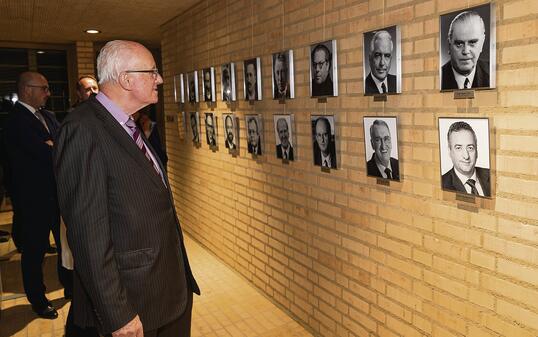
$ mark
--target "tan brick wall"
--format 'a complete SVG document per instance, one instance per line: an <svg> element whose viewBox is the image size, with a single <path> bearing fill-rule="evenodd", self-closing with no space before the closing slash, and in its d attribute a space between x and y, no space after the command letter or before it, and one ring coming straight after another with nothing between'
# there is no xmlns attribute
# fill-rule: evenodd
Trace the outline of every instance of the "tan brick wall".
<svg viewBox="0 0 538 337"><path fill-rule="evenodd" d="M81 41L76 41L76 49L77 71L77 78L83 75L95 75L95 66L94 59L95 61L93 42Z"/></svg>
<svg viewBox="0 0 538 337"><path fill-rule="evenodd" d="M205 0L162 27L162 47L169 176L183 228L319 336L538 337L538 64L537 3L532 0L496 0L497 9L497 89L477 92L475 100L454 100L452 93L439 93L438 56L438 14L481 4L485 1L385 0L312 0L292 1L270 0ZM199 113L214 111L219 118L219 150L213 153L204 142L199 149L184 139L180 118L182 108L173 102L173 75L215 65L218 74L222 63L236 61L237 69L238 97L242 97L242 60L258 56L262 58L263 100L252 105L240 100L233 108L240 120L240 154L235 159L225 151L221 114L231 110L219 100L213 109L200 102ZM477 212L462 209L454 194L440 190L437 118L441 116L490 117L494 199L476 201ZM390 25L402 26L403 95L390 96L385 104L362 95L362 32ZM375 179L366 176L362 117L368 115L394 115L399 117L400 158L403 180L388 187L377 185ZM308 97L309 44L326 39L338 39L339 96L322 103ZM309 114L336 114L342 169L327 174L312 165ZM296 99L281 104L271 99L271 53L293 47L295 58ZM285 165L274 157L273 115L277 113L294 113L298 148L298 161ZM246 152L246 133L243 116L247 113L260 113L264 116L266 154L256 162ZM196 109L187 103L183 109L188 112ZM220 74L216 85L220 93Z"/></svg>

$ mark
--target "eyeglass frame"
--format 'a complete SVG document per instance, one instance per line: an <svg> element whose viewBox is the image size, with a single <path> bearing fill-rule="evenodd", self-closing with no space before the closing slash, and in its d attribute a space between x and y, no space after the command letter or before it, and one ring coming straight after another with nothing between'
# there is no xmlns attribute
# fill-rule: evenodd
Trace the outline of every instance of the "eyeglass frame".
<svg viewBox="0 0 538 337"><path fill-rule="evenodd" d="M50 87L46 85L43 86L35 85L26 84L27 87L38 88L39 88L45 92L46 93L51 93Z"/></svg>
<svg viewBox="0 0 538 337"><path fill-rule="evenodd" d="M159 73L158 69L151 69L149 70L126 70L122 72L127 73L150 73L153 75L154 79L157 79L160 75L161 77L163 76Z"/></svg>

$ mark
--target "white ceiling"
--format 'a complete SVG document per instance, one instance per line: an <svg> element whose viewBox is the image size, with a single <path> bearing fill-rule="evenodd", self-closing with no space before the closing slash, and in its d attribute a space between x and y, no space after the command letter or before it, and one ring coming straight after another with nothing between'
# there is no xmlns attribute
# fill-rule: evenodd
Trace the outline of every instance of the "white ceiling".
<svg viewBox="0 0 538 337"><path fill-rule="evenodd" d="M36 42L53 43L71 43L77 41L108 41L114 39L129 39L139 41L149 46L156 47L160 45L160 26L192 6L201 0L0 0L0 41ZM87 34L83 31L90 28L99 29L103 33L95 35Z"/></svg>

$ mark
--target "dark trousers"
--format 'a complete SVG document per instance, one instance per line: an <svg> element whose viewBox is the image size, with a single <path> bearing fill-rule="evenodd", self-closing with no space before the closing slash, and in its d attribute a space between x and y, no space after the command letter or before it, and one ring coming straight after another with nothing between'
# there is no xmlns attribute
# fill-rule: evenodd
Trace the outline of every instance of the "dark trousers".
<svg viewBox="0 0 538 337"><path fill-rule="evenodd" d="M52 229L58 252L57 265L57 271L60 282L64 287L66 292L72 292L72 277L71 272L61 266L61 249L60 240L59 223L53 219L50 220L51 225L43 224L43 220L36 222L32 221L31 217L27 219L25 214L17 212L17 221L21 221L23 236L23 250L21 258L21 265L24 289L30 303L34 306L39 309L49 304L48 300L45 295L46 288L43 279L43 262L46 251L49 246L49 234Z"/></svg>
<svg viewBox="0 0 538 337"><path fill-rule="evenodd" d="M189 292L187 306L183 315L179 317L175 320L158 329L144 332L144 337L191 337L191 320L192 316L193 294L190 290Z"/></svg>
<svg viewBox="0 0 538 337"><path fill-rule="evenodd" d="M73 300L72 300L67 317L65 329L65 333L64 337L99 337L99 334L96 328L90 327L82 328L74 324L73 309Z"/></svg>

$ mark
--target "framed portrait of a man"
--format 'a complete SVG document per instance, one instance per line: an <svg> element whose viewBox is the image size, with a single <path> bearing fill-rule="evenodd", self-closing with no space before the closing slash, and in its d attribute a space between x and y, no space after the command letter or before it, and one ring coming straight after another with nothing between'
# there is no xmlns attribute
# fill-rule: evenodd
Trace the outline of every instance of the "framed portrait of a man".
<svg viewBox="0 0 538 337"><path fill-rule="evenodd" d="M202 71L202 79L203 81L202 92L204 99L205 102L215 102L216 100L215 87L215 71L214 67L210 67L208 68L204 68Z"/></svg>
<svg viewBox="0 0 538 337"><path fill-rule="evenodd" d="M210 148L214 148L217 147L217 129L218 131L217 125L217 121L213 113L205 113L205 120L206 136L206 140L207 146L208 144Z"/></svg>
<svg viewBox="0 0 538 337"><path fill-rule="evenodd" d="M196 110L196 112L191 112L190 111L189 116L191 135L192 142L195 144L200 144L200 127L199 114Z"/></svg>
<svg viewBox="0 0 538 337"><path fill-rule="evenodd" d="M259 56L255 58L249 59L244 61L244 92L245 100L250 101L262 100L262 88L261 65L261 60Z"/></svg>
<svg viewBox="0 0 538 337"><path fill-rule="evenodd" d="M401 93L401 55L400 30L399 26L392 26L368 32L363 34L363 68L364 90L365 95L386 94L392 94Z"/></svg>
<svg viewBox="0 0 538 337"><path fill-rule="evenodd" d="M255 156L259 156L263 154L263 120L261 115L253 114L245 115L245 119L247 131L247 152Z"/></svg>
<svg viewBox="0 0 538 337"><path fill-rule="evenodd" d="M314 165L329 169L338 169L336 145L336 136L335 119L334 115L312 115L311 118L312 140L313 146L313 163Z"/></svg>
<svg viewBox="0 0 538 337"><path fill-rule="evenodd" d="M174 88L174 102L179 103L185 103L184 88L184 76L182 73L174 76L173 80Z"/></svg>
<svg viewBox="0 0 538 337"><path fill-rule="evenodd" d="M459 193L482 197L491 198L491 193L490 157L489 148L489 118L439 118L439 136L441 176L441 181L442 189Z"/></svg>
<svg viewBox="0 0 538 337"><path fill-rule="evenodd" d="M495 22L495 7L493 3L486 4L441 15L440 20L440 48L439 65L440 87L442 91L470 89L484 89L495 88L496 82L496 45Z"/></svg>
<svg viewBox="0 0 538 337"><path fill-rule="evenodd" d="M382 117L376 116L374 117L363 117L365 148L365 155L367 174L369 176L385 179L400 181L397 122L397 117Z"/></svg>
<svg viewBox="0 0 538 337"><path fill-rule="evenodd" d="M224 128L225 146L229 151L231 153L237 152L239 148L238 125L236 119L232 113L225 113L222 115Z"/></svg>
<svg viewBox="0 0 538 337"><path fill-rule="evenodd" d="M294 134L293 131L293 116L288 114L276 114L273 116L274 122L275 142L276 152L276 157L285 161L295 161L296 150L294 147L295 143L293 139Z"/></svg>
<svg viewBox="0 0 538 337"><path fill-rule="evenodd" d="M294 74L293 49L272 54L272 85L273 99L282 100L294 98Z"/></svg>
<svg viewBox="0 0 538 337"><path fill-rule="evenodd" d="M236 91L235 68L235 63L231 62L232 63L226 63L221 66L221 97L222 101L227 102L236 101Z"/></svg>
<svg viewBox="0 0 538 337"><path fill-rule="evenodd" d="M181 111L181 120L178 120L178 131L179 139L185 141L188 137L187 138L188 133L187 126L187 115L185 111Z"/></svg>
<svg viewBox="0 0 538 337"><path fill-rule="evenodd" d="M310 95L313 97L319 97L338 96L337 48L336 40L331 40L317 43L310 46Z"/></svg>
<svg viewBox="0 0 538 337"><path fill-rule="evenodd" d="M188 84L187 89L187 93L189 98L189 102L194 103L199 102L198 89L198 73L196 70L192 72L187 74L187 80Z"/></svg>

